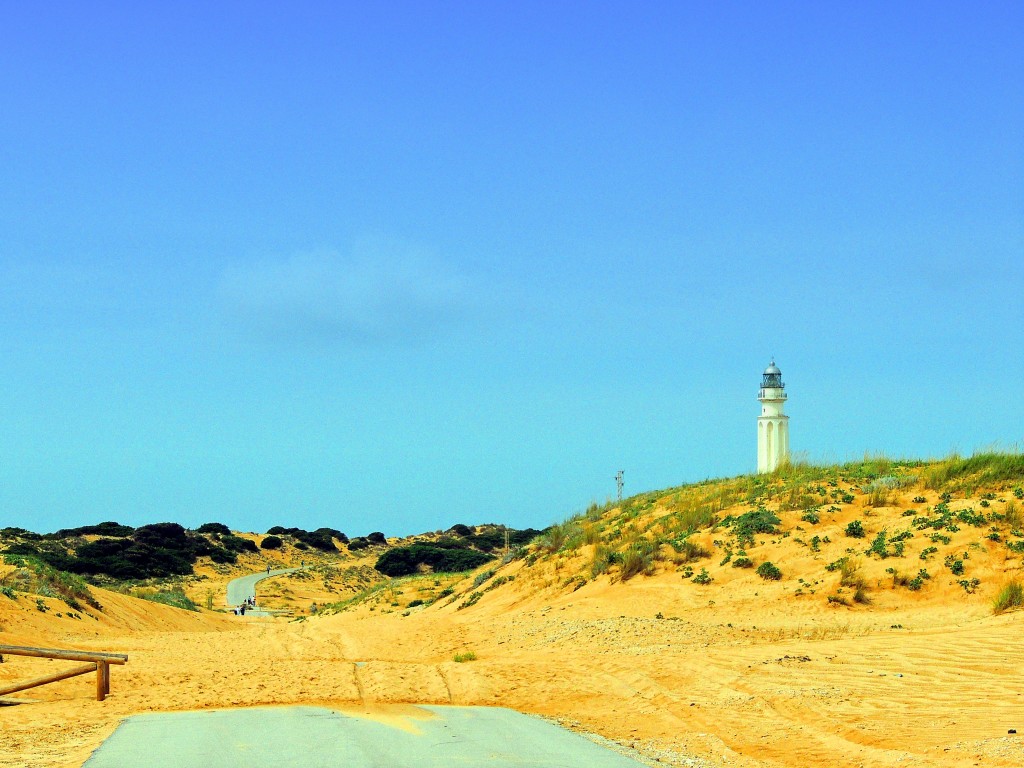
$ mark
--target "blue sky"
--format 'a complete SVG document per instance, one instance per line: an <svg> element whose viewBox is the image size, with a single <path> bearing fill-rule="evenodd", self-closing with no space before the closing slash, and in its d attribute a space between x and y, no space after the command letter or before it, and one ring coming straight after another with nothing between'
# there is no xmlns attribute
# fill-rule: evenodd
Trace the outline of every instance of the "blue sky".
<svg viewBox="0 0 1024 768"><path fill-rule="evenodd" d="M541 527L614 493L614 473L624 469L627 494L754 469L758 376L774 354L788 384L792 449L811 460L845 460L868 451L919 457L1020 443L1024 435L1024 8L1018 3L377 2L373 3L19 3L3 1L0 18L0 524L44 530L93 522L217 521L255 532L276 524L402 534L482 521Z"/></svg>

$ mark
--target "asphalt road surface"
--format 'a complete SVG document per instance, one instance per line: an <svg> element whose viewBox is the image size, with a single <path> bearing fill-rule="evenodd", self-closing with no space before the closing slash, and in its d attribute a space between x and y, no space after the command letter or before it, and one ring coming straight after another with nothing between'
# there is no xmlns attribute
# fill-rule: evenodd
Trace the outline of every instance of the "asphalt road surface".
<svg viewBox="0 0 1024 768"><path fill-rule="evenodd" d="M87 761L83 768L192 768L208 766L223 768L449 768L456 766L480 768L634 768L644 765L546 721L503 708L422 706L424 717L398 717L385 721L314 707L260 708L137 715L127 719Z"/></svg>
<svg viewBox="0 0 1024 768"><path fill-rule="evenodd" d="M229 582L227 586L227 602L229 606L238 606L245 602L247 598L251 597L255 598L255 586L258 581L280 575L298 571L298 568L272 570L268 573L264 571L237 578Z"/></svg>

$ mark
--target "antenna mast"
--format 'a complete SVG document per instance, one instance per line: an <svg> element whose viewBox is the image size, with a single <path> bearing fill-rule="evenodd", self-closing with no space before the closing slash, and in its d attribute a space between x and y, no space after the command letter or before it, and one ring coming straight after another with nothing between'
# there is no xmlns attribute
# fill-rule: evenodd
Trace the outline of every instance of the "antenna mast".
<svg viewBox="0 0 1024 768"><path fill-rule="evenodd" d="M622 494L624 482L623 479L623 470L619 470L615 477L617 489L617 499L620 503L622 500Z"/></svg>

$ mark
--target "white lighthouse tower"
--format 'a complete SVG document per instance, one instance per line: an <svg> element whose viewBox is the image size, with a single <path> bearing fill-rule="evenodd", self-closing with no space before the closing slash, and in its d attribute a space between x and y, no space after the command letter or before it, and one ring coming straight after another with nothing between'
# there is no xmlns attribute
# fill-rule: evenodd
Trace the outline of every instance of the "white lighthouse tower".
<svg viewBox="0 0 1024 768"><path fill-rule="evenodd" d="M787 396L785 392L780 369L775 365L774 358L763 374L758 398L761 404L761 414L758 419L758 474L771 472L788 459L789 451L788 416L784 415L783 409Z"/></svg>

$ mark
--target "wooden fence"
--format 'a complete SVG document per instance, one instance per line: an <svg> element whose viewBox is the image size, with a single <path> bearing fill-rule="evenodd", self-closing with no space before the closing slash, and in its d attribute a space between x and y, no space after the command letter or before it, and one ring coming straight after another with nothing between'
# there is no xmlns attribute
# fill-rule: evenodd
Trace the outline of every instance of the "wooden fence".
<svg viewBox="0 0 1024 768"><path fill-rule="evenodd" d="M1 696L96 671L96 701L103 701L110 692L110 664L123 665L127 663L129 657L125 654L120 654L73 650L69 650L0 645L0 661L4 655L13 655L90 662L55 674L0 688Z"/></svg>

